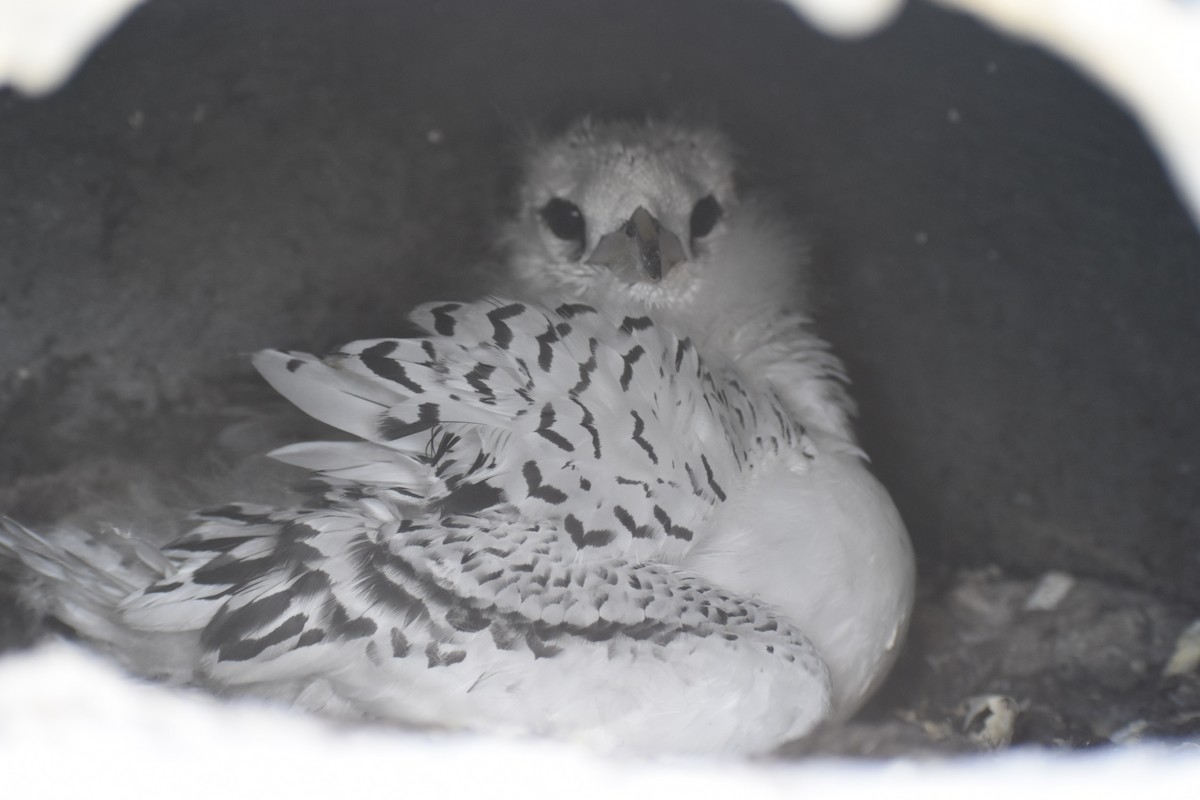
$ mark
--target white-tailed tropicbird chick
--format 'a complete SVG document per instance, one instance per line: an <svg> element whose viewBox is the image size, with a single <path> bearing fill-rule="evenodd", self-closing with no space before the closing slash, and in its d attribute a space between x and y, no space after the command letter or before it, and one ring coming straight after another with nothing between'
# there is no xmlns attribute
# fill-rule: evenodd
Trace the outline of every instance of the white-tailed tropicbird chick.
<svg viewBox="0 0 1200 800"><path fill-rule="evenodd" d="M534 296L559 293L604 307L643 310L662 325L695 343L704 361L727 380L779 399L807 433L817 455L808 470L797 469L788 457L765 457L752 478L718 507L708 526L715 534L691 548L681 564L719 586L748 594L784 611L815 644L831 671L834 719L845 719L855 712L886 675L904 637L913 601L915 569L909 537L888 494L869 472L851 429L852 400L846 395L844 369L827 344L808 329L803 290L804 248L787 226L766 208L735 196L733 159L727 141L716 132L665 125L590 125L585 121L556 141L530 150L519 216L506 230L515 279Z"/></svg>
<svg viewBox="0 0 1200 800"><path fill-rule="evenodd" d="M533 151L517 217L506 232L518 300L428 304L412 313L424 337L356 342L325 358L267 350L254 360L266 379L303 411L352 435L351 441L292 444L273 455L318 475L322 488L302 509L231 505L201 513L195 530L160 550L133 536L90 536L67 528L43 537L11 521L0 523L0 547L14 552L37 573L48 610L140 674L281 699L324 713L436 726L535 732L643 751L763 751L857 708L894 659L912 605L913 563L907 536L888 497L866 470L851 437L839 363L787 308L795 284L796 251L780 227L734 197L730 159L719 136L670 126L583 126Z"/></svg>

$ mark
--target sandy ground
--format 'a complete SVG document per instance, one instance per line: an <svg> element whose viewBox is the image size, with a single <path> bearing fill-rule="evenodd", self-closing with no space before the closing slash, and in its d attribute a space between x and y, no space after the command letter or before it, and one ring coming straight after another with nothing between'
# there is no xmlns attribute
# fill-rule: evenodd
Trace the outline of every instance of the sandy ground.
<svg viewBox="0 0 1200 800"><path fill-rule="evenodd" d="M730 0L441 2L155 0L135 15L65 89L43 101L0 95L0 510L37 525L103 502L117 516L166 475L180 504L254 444L219 440L265 398L243 356L263 346L321 347L397 331L403 309L422 300L477 290L490 268L490 225L505 211L514 153L529 130L551 128L582 114L685 115L719 123L744 151L746 186L775 196L810 236L821 326L851 367L866 446L907 519L920 555L926 594L907 659L868 727L832 735L834 752L980 746L969 734L979 716L956 706L975 694L1003 694L1022 707L1016 740L1080 746L1122 737L1141 720L1149 735L1194 735L1197 692L1191 678L1160 678L1176 637L1200 605L1200 367L1200 242L1133 122L1054 58L998 38L969 21L916 4L886 33L853 45L819 37L778 4ZM1054 568L1079 579L1054 609L1024 608L1041 574ZM0 643L17 644L32 634L20 615L0 615ZM962 573L994 563L1001 573Z"/></svg>

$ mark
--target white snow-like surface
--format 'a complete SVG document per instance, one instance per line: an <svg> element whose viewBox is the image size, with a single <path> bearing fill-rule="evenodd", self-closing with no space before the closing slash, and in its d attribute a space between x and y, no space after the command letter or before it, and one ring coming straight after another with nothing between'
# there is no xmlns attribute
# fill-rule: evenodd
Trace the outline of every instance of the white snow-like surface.
<svg viewBox="0 0 1200 800"><path fill-rule="evenodd" d="M0 0L0 89L9 84L28 94L41 94L51 91L63 83L97 43L111 31L128 12L143 0Z"/></svg>
<svg viewBox="0 0 1200 800"><path fill-rule="evenodd" d="M57 643L0 659L0 791L6 797L364 797L549 798L676 797L701 798L862 797L980 800L1020 797L1125 797L1134 788L1145 797L1188 797L1200 783L1200 749L1141 746L1065 758L1030 752L938 762L891 761L881 762L813 761L756 764L734 760L620 760L564 744L482 737L404 733L384 728L342 728L314 719L259 705L223 703L203 695L168 690L127 679L101 659L72 645Z"/></svg>
<svg viewBox="0 0 1200 800"><path fill-rule="evenodd" d="M862 36L872 33L892 19L902 7L904 0L784 0L802 14L813 24L831 35L850 36Z"/></svg>

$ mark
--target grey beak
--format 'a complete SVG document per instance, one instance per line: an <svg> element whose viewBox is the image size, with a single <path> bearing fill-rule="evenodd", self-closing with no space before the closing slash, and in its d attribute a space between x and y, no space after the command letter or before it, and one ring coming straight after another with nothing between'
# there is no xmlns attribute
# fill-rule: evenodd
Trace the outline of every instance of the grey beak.
<svg viewBox="0 0 1200 800"><path fill-rule="evenodd" d="M678 237L659 223L644 207L639 206L627 222L616 230L603 236L587 260L589 264L608 267L617 270L637 271L651 280L657 282L674 267L686 260L686 254Z"/></svg>

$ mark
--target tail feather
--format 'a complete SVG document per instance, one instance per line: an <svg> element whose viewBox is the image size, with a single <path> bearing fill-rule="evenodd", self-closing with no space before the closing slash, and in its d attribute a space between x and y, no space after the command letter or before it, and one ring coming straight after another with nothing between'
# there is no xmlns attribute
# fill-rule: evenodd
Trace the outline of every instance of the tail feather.
<svg viewBox="0 0 1200 800"><path fill-rule="evenodd" d="M263 377L282 395L307 414L320 421L365 439L376 438L380 414L407 397L377 381L373 382L348 371L335 368L312 355L264 349L253 356L253 364Z"/></svg>
<svg viewBox="0 0 1200 800"><path fill-rule="evenodd" d="M18 560L30 569L35 591L26 591L22 598L34 609L54 616L88 638L111 642L125 637L125 628L118 620L117 606L131 594L173 573L173 566L160 551L146 543L115 530L92 534L70 527L59 528L47 535L43 535L7 517L0 516L0 552Z"/></svg>
<svg viewBox="0 0 1200 800"><path fill-rule="evenodd" d="M172 561L152 544L112 528L93 534L71 527L60 527L44 535L0 514L0 557L8 556L18 560L27 567L27 579L20 588L20 598L34 612L54 618L103 649L133 671L179 684L193 682L198 658L198 631L176 626L174 631L147 636L147 630L131 626L123 608L127 600L158 582L172 580L177 571Z"/></svg>
<svg viewBox="0 0 1200 800"><path fill-rule="evenodd" d="M279 448L271 452L270 456L278 461L322 474L328 477L357 482L396 486L425 495L431 482L429 468L410 457L395 450L368 442L303 442Z"/></svg>

